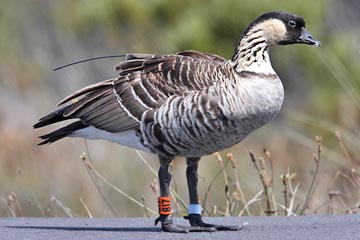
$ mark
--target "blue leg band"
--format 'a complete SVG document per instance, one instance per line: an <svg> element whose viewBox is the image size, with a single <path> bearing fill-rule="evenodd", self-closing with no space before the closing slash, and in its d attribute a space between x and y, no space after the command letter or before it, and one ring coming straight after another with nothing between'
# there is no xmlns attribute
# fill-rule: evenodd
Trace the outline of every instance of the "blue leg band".
<svg viewBox="0 0 360 240"><path fill-rule="evenodd" d="M199 204L190 204L189 207L189 214L201 214L202 212L202 206Z"/></svg>

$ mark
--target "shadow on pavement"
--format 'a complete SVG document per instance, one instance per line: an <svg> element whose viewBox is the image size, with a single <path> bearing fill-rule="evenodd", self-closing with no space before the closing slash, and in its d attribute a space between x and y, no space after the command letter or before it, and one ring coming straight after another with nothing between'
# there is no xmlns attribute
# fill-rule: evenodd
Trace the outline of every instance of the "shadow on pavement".
<svg viewBox="0 0 360 240"><path fill-rule="evenodd" d="M160 228L152 227L144 228L146 227L77 227L57 226L4 226L8 228L27 229L34 229L55 230L76 231L102 231L107 232L105 231L124 232L161 232Z"/></svg>

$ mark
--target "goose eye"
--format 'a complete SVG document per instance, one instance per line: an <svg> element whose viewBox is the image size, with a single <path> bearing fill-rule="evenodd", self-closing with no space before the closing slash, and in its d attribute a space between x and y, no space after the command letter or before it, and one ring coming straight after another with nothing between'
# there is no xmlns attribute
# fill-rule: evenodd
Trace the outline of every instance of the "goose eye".
<svg viewBox="0 0 360 240"><path fill-rule="evenodd" d="M296 22L292 20L291 19L288 23L289 26L293 28L297 27L296 26Z"/></svg>

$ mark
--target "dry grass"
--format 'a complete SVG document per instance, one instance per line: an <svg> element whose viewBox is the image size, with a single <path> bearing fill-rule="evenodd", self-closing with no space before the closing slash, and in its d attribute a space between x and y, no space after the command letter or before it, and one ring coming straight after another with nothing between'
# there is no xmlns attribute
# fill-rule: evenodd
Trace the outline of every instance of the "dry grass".
<svg viewBox="0 0 360 240"><path fill-rule="evenodd" d="M327 164L329 159L322 155L324 150L322 137L315 137L313 144L315 151L313 155L305 156L311 164L312 176L306 177L295 170L296 166L279 166L280 162L273 159L273 154L265 148L257 154L254 150L249 151L248 161L253 167L252 178L242 177L242 172L247 171L251 173L251 169L243 169L243 160L238 159L236 153L227 153L224 158L220 152L202 161L213 162L213 168L217 172L210 170L208 175L204 176L202 170L199 177L205 181L200 186L200 193L199 197L204 207L204 214L210 216L249 216L296 215L324 213L328 214L351 213L359 213L360 190L359 162L347 148L340 133L336 131L335 135L339 148L339 156L343 156L343 164L335 168L328 169ZM158 191L156 178L157 170L142 153L136 152L138 161L144 166L133 174L149 175L151 181L146 182L142 193L137 188L138 184L129 187L140 193L135 196L124 189L133 178L128 174L129 181L124 183L115 179L109 181L110 175L104 176L101 172L106 173L106 169L84 153L80 156L83 168L90 178L84 185L87 191L72 192L72 200L68 200L67 194L50 191L48 199L34 194L24 200L24 194L13 189L7 196L3 196L1 211L2 216L10 216L14 217L33 216L56 217L60 216L71 217L90 217L125 216L119 210L119 205L131 206L138 214L131 214L127 216L140 216L153 217L157 215L156 198ZM172 164L171 171L175 180L172 184L171 193L176 216L182 216L187 214L187 194L184 182L184 176L180 181L177 177L180 171L175 169L185 167L180 165L181 161L177 160ZM17 174L23 178L27 169L19 168ZM274 169L279 167L286 171L278 176ZM257 181L256 187L249 187L246 183L250 181ZM61 186L72 190L72 186ZM56 174L64 173L60 169ZM100 165L101 170L97 170L98 166L94 165ZM93 202L98 202L95 208ZM85 143L85 149L89 148ZM115 200L121 196L121 200Z"/></svg>

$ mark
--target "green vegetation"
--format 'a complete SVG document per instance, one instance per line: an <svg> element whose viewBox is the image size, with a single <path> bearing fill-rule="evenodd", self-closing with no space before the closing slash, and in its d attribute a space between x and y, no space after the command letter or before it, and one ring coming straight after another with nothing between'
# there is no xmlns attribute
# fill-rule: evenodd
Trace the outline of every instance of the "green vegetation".
<svg viewBox="0 0 360 240"><path fill-rule="evenodd" d="M280 116L270 124L254 133L237 146L216 155L205 157L200 163L200 198L205 206L205 215L282 215L324 213L358 213L360 198L360 71L358 60L360 56L357 1L338 2L327 0L306 3L302 1L250 0L171 1L161 0L76 0L49 1L41 0L15 1L3 0L0 7L0 216L91 216L95 217L114 216L153 216L152 211L156 210L156 177L151 169L158 169L157 157L101 141L88 141L88 147L82 139L67 139L46 147L38 147L36 137L51 129L35 131L30 126L52 109L59 100L83 86L116 76L113 67L120 59L103 60L74 66L53 73L53 68L79 59L130 52L163 53L192 49L218 54L230 59L238 38L249 22L262 13L271 10L284 10L303 16L311 33L322 42L321 48L298 46L274 47L271 51L273 65L283 81L285 88L285 104ZM187 192L185 181L185 162L179 158L172 165L174 207L180 215L186 213ZM81 161L78 156L87 151L87 156Z"/></svg>

